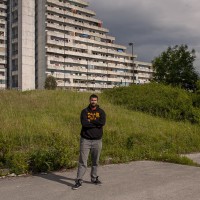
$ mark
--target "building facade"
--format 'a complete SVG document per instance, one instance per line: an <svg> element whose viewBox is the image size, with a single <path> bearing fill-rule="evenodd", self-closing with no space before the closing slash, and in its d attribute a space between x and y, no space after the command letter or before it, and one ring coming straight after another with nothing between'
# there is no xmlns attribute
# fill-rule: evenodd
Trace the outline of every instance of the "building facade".
<svg viewBox="0 0 200 200"><path fill-rule="evenodd" d="M35 0L8 0L8 47L8 64L9 68L8 73L8 87L11 88L23 90L30 90L35 89Z"/></svg>
<svg viewBox="0 0 200 200"><path fill-rule="evenodd" d="M68 1L54 0L37 0L36 7L37 16L36 17L36 37L38 38L37 47L36 67L38 80L37 81L39 90L43 88L46 75L52 75L56 78L59 87L75 89L83 91L86 90L100 90L106 88L111 88L117 85L128 85L133 82L133 64L132 55L126 53L126 47L114 43L115 39L114 37L108 35L109 30L102 26L102 21L94 17L95 13L87 8L89 3L79 0Z"/></svg>
<svg viewBox="0 0 200 200"><path fill-rule="evenodd" d="M139 61L134 61L135 66L134 67L134 74L135 80L133 81L137 84L141 84L150 83L151 80L153 76L153 70L152 63L143 62Z"/></svg>
<svg viewBox="0 0 200 200"><path fill-rule="evenodd" d="M89 4L81 0L7 0L8 10L8 82L8 87L22 90L43 89L47 75L51 75L55 77L59 87L63 89L75 89L80 91L93 90L98 91L116 86L127 86L136 81L141 77L136 75L134 60L137 56L127 53L126 47L121 45L115 44L115 38L109 35L109 30L103 27L103 22L95 17L96 13L88 9Z"/></svg>
<svg viewBox="0 0 200 200"><path fill-rule="evenodd" d="M7 2L3 0L1 0L0 3L0 89L5 89L7 84L6 85L7 75L7 19L6 21L7 15Z"/></svg>

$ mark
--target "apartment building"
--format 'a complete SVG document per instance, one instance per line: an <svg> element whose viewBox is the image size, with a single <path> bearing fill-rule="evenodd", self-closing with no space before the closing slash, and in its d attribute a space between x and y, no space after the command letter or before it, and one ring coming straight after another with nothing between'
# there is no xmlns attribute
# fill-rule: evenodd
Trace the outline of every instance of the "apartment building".
<svg viewBox="0 0 200 200"><path fill-rule="evenodd" d="M7 0L8 10L8 64L9 68L8 75L8 87L11 88L23 90L30 90L35 89L35 0Z"/></svg>
<svg viewBox="0 0 200 200"><path fill-rule="evenodd" d="M56 79L60 88L68 88L80 90L100 90L106 88L111 88L118 85L128 85L133 82L133 60L132 55L126 53L126 47L121 45L115 44L115 38L108 34L109 30L103 27L101 20L95 18L95 12L88 9L88 3L81 0L36 0L36 66L37 88L42 89L44 86L44 82L47 75L53 75Z"/></svg>
<svg viewBox="0 0 200 200"><path fill-rule="evenodd" d="M144 83L145 81L138 69L133 70L135 65L137 69L138 64L133 64L136 56L128 53L126 47L115 43L115 37L109 35L109 30L103 26L103 22L95 17L96 13L88 8L89 4L81 0L7 0L8 12L8 34L8 73L8 88L13 88L21 90L43 89L47 75L51 75L55 77L59 87L63 89L75 89L81 91L91 90L100 91L107 88L112 88L116 86L127 86L134 82L137 83L141 78Z"/></svg>
<svg viewBox="0 0 200 200"><path fill-rule="evenodd" d="M6 13L7 7L7 2L3 0L1 0L0 3L0 89L4 89L6 88L7 72L7 23L6 19L7 15Z"/></svg>
<svg viewBox="0 0 200 200"><path fill-rule="evenodd" d="M135 66L134 67L134 74L135 80L133 81L137 84L142 84L149 83L153 76L153 70L152 63L138 61L134 61Z"/></svg>

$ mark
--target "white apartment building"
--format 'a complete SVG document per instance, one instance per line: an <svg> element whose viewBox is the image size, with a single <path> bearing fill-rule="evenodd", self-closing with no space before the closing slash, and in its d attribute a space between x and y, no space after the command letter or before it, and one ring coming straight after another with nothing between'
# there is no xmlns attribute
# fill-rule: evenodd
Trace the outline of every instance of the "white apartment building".
<svg viewBox="0 0 200 200"><path fill-rule="evenodd" d="M99 91L108 88L112 88L115 86L127 86L134 82L137 83L141 76L137 76L137 70L134 71L134 60L137 56L127 53L126 47L121 45L115 44L115 37L109 35L109 30L103 27L103 22L95 17L96 13L88 9L88 3L81 0L7 0L8 10L8 64L9 68L8 75L8 87L22 90L43 89L46 77L50 75L55 77L59 87L63 89L75 89L80 91L91 90Z"/></svg>
<svg viewBox="0 0 200 200"><path fill-rule="evenodd" d="M7 23L6 19L7 15L6 13L7 7L7 2L3 0L1 0L0 3L0 89L4 89L6 88L7 72L7 38Z"/></svg>
<svg viewBox="0 0 200 200"><path fill-rule="evenodd" d="M153 70L152 63L143 62L139 61L134 61L135 66L134 67L134 74L135 80L133 81L137 84L141 84L150 83L151 80L153 76Z"/></svg>
<svg viewBox="0 0 200 200"><path fill-rule="evenodd" d="M100 90L106 88L111 88L117 85L130 85L133 81L133 62L132 55L126 53L126 47L114 43L115 38L107 34L110 31L102 26L102 21L95 18L95 12L88 9L88 3L81 0L36 0L36 35L37 41L36 54L37 87L41 90L44 86L45 79L48 74L53 75L56 79L59 87L64 88L68 88L80 90Z"/></svg>

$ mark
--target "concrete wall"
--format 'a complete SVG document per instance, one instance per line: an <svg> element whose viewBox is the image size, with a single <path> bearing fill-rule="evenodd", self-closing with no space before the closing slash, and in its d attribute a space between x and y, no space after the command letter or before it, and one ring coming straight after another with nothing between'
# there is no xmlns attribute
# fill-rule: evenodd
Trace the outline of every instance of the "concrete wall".
<svg viewBox="0 0 200 200"><path fill-rule="evenodd" d="M18 46L19 50L18 56L19 60L19 72L18 70L19 78L19 89L24 90L30 90L35 89L35 0L18 0L19 5L18 6L19 11L18 18L19 19L18 23L19 29L18 27L19 35L19 42Z"/></svg>
<svg viewBox="0 0 200 200"><path fill-rule="evenodd" d="M6 19L7 15L6 8L7 10L7 6L5 5L6 1L0 1L0 7L3 12L0 13L0 25L2 26L6 26L3 28L0 27L0 33L1 31L0 38L0 39L4 41L2 42L4 43L0 44L0 89L5 89L7 84L6 85L7 77L7 69L6 71L7 63L7 23Z"/></svg>
<svg viewBox="0 0 200 200"><path fill-rule="evenodd" d="M46 0L36 0L36 5L37 3L36 9L37 7L37 13L36 18L37 16L36 31L37 42L36 45L36 51L37 56L36 59L37 77L37 81L38 89L42 89L44 88L44 84L46 77L46 68L47 64L46 57L46 47L45 49L46 43L46 16L45 14L46 10L45 3L46 5Z"/></svg>

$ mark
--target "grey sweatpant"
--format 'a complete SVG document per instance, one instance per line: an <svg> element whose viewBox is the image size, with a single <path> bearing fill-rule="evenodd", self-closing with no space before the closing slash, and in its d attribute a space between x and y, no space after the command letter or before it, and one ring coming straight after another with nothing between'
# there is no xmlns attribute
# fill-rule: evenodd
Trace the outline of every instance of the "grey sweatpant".
<svg viewBox="0 0 200 200"><path fill-rule="evenodd" d="M80 151L79 162L77 176L77 180L80 179L82 179L86 171L87 167L87 162L89 154L90 151L91 153L92 164L91 171L91 178L96 178L97 176L97 169L99 161L99 159L102 147L102 139L98 140L88 140L81 137L80 142Z"/></svg>

